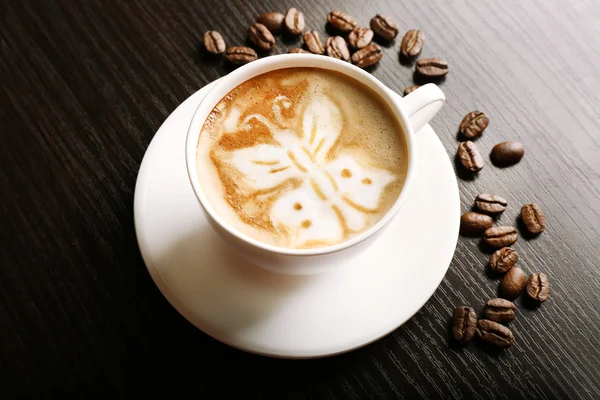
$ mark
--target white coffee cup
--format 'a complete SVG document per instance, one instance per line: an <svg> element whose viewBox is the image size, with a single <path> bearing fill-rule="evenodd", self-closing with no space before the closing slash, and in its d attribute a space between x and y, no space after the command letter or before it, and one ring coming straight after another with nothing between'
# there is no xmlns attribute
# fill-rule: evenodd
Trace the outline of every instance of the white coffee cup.
<svg viewBox="0 0 600 400"><path fill-rule="evenodd" d="M383 231L400 209L414 180L416 167L415 132L425 125L439 111L445 100L443 92L434 84L424 85L403 98L399 97L369 73L349 63L325 56L301 54L287 54L267 57L243 66L220 79L207 94L196 109L188 131L186 143L186 161L188 173L192 187L207 218L213 228L228 243L243 256L256 265L276 272L301 275L311 274L337 268L343 268L344 262L367 248ZM309 249L293 249L274 246L254 239L236 229L218 214L208 200L205 191L198 179L196 151L200 133L205 120L219 101L233 89L244 82L258 75L275 70L293 67L314 67L340 72L364 84L376 92L387 103L402 127L405 135L408 151L408 165L405 183L394 205L379 221L368 229L345 241L331 246Z"/></svg>

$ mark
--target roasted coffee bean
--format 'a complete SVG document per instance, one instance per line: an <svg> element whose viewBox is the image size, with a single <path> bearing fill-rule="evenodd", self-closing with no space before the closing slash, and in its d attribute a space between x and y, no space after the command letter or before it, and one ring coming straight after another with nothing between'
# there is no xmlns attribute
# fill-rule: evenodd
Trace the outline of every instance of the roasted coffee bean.
<svg viewBox="0 0 600 400"><path fill-rule="evenodd" d="M502 297L507 299L512 300L518 297L522 291L526 281L526 275L523 270L517 267L512 267L506 274L503 278L500 283L500 293Z"/></svg>
<svg viewBox="0 0 600 400"><path fill-rule="evenodd" d="M346 61L350 60L350 53L347 45L344 39L338 35L334 37L329 37L326 42L326 51L328 56Z"/></svg>
<svg viewBox="0 0 600 400"><path fill-rule="evenodd" d="M518 260L518 253L513 249L509 247L504 247L494 252L490 258L489 265L491 269L497 273L501 274L505 273L515 266Z"/></svg>
<svg viewBox="0 0 600 400"><path fill-rule="evenodd" d="M299 53L312 54L311 52L300 48L292 48L287 52L291 54L295 53Z"/></svg>
<svg viewBox="0 0 600 400"><path fill-rule="evenodd" d="M476 145L470 141L461 142L458 147L458 156L462 165L468 170L472 172L477 172L481 170L484 166L483 159L478 150Z"/></svg>
<svg viewBox="0 0 600 400"><path fill-rule="evenodd" d="M420 85L415 85L408 87L404 89L404 93L403 91L404 96L406 96L414 91L420 87Z"/></svg>
<svg viewBox="0 0 600 400"><path fill-rule="evenodd" d="M308 32L304 34L303 38L307 49L312 53L317 54L324 54L325 50L325 46L321 40L319 33L313 30Z"/></svg>
<svg viewBox="0 0 600 400"><path fill-rule="evenodd" d="M470 139L474 139L479 137L487 127L489 124L489 120L487 116L481 111L476 110L468 113L463 119L460 125L459 129L463 137Z"/></svg>
<svg viewBox="0 0 600 400"><path fill-rule="evenodd" d="M536 300L540 302L544 302L548 299L550 292L550 283L547 277L544 273L533 273L528 279L526 286L526 293L531 299Z"/></svg>
<svg viewBox="0 0 600 400"><path fill-rule="evenodd" d="M257 54L254 49L248 47L240 46L233 46L226 49L225 56L229 62L240 65L248 63L257 59L258 58Z"/></svg>
<svg viewBox="0 0 600 400"><path fill-rule="evenodd" d="M207 31L204 35L203 40L206 51L213 54L220 54L224 53L226 49L226 45L224 40L220 33L216 31Z"/></svg>
<svg viewBox="0 0 600 400"><path fill-rule="evenodd" d="M511 321L515 318L516 314L517 308L511 301L504 299L500 298L496 298L488 301L484 309L484 315L486 319L493 321L502 323L506 323Z"/></svg>
<svg viewBox="0 0 600 400"><path fill-rule="evenodd" d="M371 29L364 27L357 27L351 31L348 37L348 41L351 47L355 49L360 49L365 47L369 45L372 41L374 33Z"/></svg>
<svg viewBox="0 0 600 400"><path fill-rule="evenodd" d="M521 217L524 224L528 232L534 234L538 234L544 231L545 227L545 218L544 214L541 209L537 204L525 204L521 210Z"/></svg>
<svg viewBox="0 0 600 400"><path fill-rule="evenodd" d="M417 56L421 53L422 48L424 44L425 37L423 33L419 30L414 29L408 31L404 36L401 43L400 50L401 55L406 58L413 58Z"/></svg>
<svg viewBox="0 0 600 400"><path fill-rule="evenodd" d="M491 217L487 215L474 212L467 212L461 216L460 229L461 233L465 235L476 236L481 236L483 232L492 227L493 221Z"/></svg>
<svg viewBox="0 0 600 400"><path fill-rule="evenodd" d="M499 226L487 229L484 233L484 239L486 243L492 247L497 248L507 247L510 246L516 242L518 238L518 236L515 228L511 226Z"/></svg>
<svg viewBox="0 0 600 400"><path fill-rule="evenodd" d="M524 145L518 142L514 142L506 141L498 144L494 146L491 152L491 158L495 165L506 166L513 165L519 162L522 158L524 154Z"/></svg>
<svg viewBox="0 0 600 400"><path fill-rule="evenodd" d="M336 10L330 12L327 16L327 20L333 27L339 31L344 33L349 32L355 28L357 24L356 19L344 12Z"/></svg>
<svg viewBox="0 0 600 400"><path fill-rule="evenodd" d="M440 78L446 75L449 71L449 67L447 61L439 58L427 58L423 59L419 59L416 63L416 70L421 76L431 78Z"/></svg>
<svg viewBox="0 0 600 400"><path fill-rule="evenodd" d="M259 49L263 51L267 51L273 48L275 44L275 39L269 30L264 25L259 23L254 23L248 30L248 36L251 42Z"/></svg>
<svg viewBox="0 0 600 400"><path fill-rule="evenodd" d="M395 38L399 31L398 27L394 20L390 17L386 15L378 14L370 20L370 26L374 33L382 38L387 40L391 40Z"/></svg>
<svg viewBox="0 0 600 400"><path fill-rule="evenodd" d="M452 320L452 330L453 338L460 343L464 344L472 339L476 331L477 319L476 314L473 308L465 306L460 306L455 309Z"/></svg>
<svg viewBox="0 0 600 400"><path fill-rule="evenodd" d="M507 200L499 196L491 194L479 194L475 200L475 205L477 209L483 212L490 214L498 214L504 212L506 208L507 204Z"/></svg>
<svg viewBox="0 0 600 400"><path fill-rule="evenodd" d="M301 34L305 27L305 22L303 13L295 8L291 8L286 11L284 22L284 26L287 32L293 35L297 35Z"/></svg>
<svg viewBox="0 0 600 400"><path fill-rule="evenodd" d="M479 337L484 341L498 348L509 348L514 342L514 337L511 331L505 326L493 321L484 319L477 322L477 332Z"/></svg>
<svg viewBox="0 0 600 400"><path fill-rule="evenodd" d="M352 55L352 63L361 68L366 68L375 64L381 60L383 54L380 47L377 44L373 43L359 50Z"/></svg>
<svg viewBox="0 0 600 400"><path fill-rule="evenodd" d="M256 23L257 22L266 26L269 31L273 33L281 33L285 16L281 13L277 12L270 12L261 14L257 19Z"/></svg>

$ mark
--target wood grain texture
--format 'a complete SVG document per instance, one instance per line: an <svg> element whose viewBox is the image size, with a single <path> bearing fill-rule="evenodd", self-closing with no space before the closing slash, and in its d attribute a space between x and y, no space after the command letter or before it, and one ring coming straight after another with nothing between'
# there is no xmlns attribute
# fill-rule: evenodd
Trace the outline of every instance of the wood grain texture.
<svg viewBox="0 0 600 400"><path fill-rule="evenodd" d="M397 2L392 0L350 1L202 1L56 1L7 1L0 3L0 136L0 391L9 397L127 397L144 392L173 394L187 389L197 398L307 398L318 399L458 398L600 399L600 77L600 4L593 0L482 1L452 0ZM450 73L441 86L449 100L432 124L452 158L456 150L458 125L467 112L479 108L489 115L491 124L477 144L485 156L498 141L517 140L524 142L527 154L521 163L506 170L493 167L489 161L475 179L459 172L462 207L467 212L477 192L496 193L508 199L509 206L498 222L514 225L522 203L538 202L547 216L547 230L538 239L519 239L520 266L527 272L546 272L552 283L551 299L535 310L518 301L519 315L512 324L517 345L499 354L472 343L464 348L448 344L448 322L455 305L464 304L479 308L496 293L498 281L484 274L487 258L476 240L461 238L452 264L441 286L421 311L396 332L358 351L327 359L300 362L268 359L235 351L207 337L178 315L156 289L145 268L136 245L132 209L135 180L144 151L161 123L182 101L204 85L232 70L220 60L204 56L199 41L205 29L220 30L228 44L244 44L246 27L262 12L297 6L306 14L307 27L327 35L325 14L335 8L353 14L363 26L379 11L393 16L403 31L417 27L427 34L422 57L442 56L450 62ZM413 84L413 66L399 64L399 39L384 48L384 58L371 73L398 92ZM278 39L275 55L301 43Z"/></svg>

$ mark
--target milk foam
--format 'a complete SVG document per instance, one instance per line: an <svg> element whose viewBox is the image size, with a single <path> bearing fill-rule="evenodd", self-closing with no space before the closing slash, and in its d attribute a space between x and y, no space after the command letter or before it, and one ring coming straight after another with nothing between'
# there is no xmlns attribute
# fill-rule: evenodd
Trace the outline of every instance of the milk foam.
<svg viewBox="0 0 600 400"><path fill-rule="evenodd" d="M338 74L316 69L296 68L263 75L245 83L220 102L203 128L198 145L198 171L201 182L217 211L238 228L257 239L285 247L302 248L329 245L341 242L373 225L391 206L399 193L404 179L406 164L406 146L399 126L387 106L367 88Z"/></svg>

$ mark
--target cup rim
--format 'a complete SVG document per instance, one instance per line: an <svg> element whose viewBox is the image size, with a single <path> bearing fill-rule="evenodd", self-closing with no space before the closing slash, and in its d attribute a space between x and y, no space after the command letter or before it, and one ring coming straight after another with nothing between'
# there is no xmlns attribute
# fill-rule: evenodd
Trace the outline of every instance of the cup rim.
<svg viewBox="0 0 600 400"><path fill-rule="evenodd" d="M202 208L220 227L244 243L271 253L284 256L315 256L335 253L352 247L364 241L384 228L398 212L406 198L406 194L414 178L416 165L415 136L409 118L403 111L398 95L369 73L347 62L324 56L308 54L283 54L271 56L246 64L214 82L213 86L195 109L186 137L186 165L189 179L195 194ZM407 147L408 162L405 180L397 199L383 217L369 228L350 238L334 245L308 249L299 249L276 246L257 240L240 231L223 219L210 203L199 181L197 174L196 152L201 130L206 118L216 104L234 88L246 81L262 74L276 70L295 67L310 67L337 71L370 87L387 103L402 127ZM206 110L206 116L202 116L201 110ZM222 88L231 86L226 90Z"/></svg>

